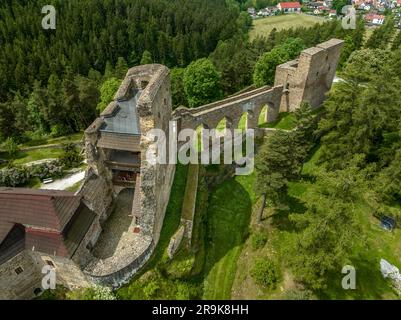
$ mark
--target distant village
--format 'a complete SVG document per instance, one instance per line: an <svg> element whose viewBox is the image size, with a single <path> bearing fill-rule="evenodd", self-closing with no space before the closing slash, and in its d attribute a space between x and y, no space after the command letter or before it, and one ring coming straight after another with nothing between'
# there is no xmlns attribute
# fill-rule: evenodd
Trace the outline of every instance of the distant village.
<svg viewBox="0 0 401 320"><path fill-rule="evenodd" d="M315 1L305 0L301 2L294 1L292 2L280 2L275 6L270 6L257 10L255 8L251 7L247 9L248 14L254 19L284 14L302 13L312 15L325 17L328 19L335 19L342 15L333 8L333 0ZM385 21L387 13L394 13L396 23L395 27L401 28L401 0L352 0L352 5L355 7L357 14L363 14L366 24L370 26L381 26Z"/></svg>

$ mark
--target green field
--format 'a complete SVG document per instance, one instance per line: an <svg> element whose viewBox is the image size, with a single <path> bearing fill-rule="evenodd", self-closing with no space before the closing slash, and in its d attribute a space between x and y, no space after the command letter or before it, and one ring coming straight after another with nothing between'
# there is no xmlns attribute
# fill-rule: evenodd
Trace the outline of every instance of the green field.
<svg viewBox="0 0 401 320"><path fill-rule="evenodd" d="M295 28L302 26L306 27L310 27L317 23L325 21L324 18L303 14L286 14L288 15L273 16L254 20L252 29L250 32L250 39L252 40L258 36L267 37L273 28L276 28L277 30L286 29L293 27Z"/></svg>

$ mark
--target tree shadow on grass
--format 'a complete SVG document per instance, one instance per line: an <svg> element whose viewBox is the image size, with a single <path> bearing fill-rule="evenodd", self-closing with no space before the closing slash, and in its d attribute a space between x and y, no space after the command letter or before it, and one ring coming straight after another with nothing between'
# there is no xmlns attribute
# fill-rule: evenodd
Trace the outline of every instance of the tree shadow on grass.
<svg viewBox="0 0 401 320"><path fill-rule="evenodd" d="M248 192L239 182L234 179L229 179L217 187L210 196L206 225L207 230L206 243L206 261L202 274L208 285L205 294L208 298L211 294L214 299L229 299L236 270L236 264L243 245L249 233L249 227L252 210L252 203L251 198Z"/></svg>

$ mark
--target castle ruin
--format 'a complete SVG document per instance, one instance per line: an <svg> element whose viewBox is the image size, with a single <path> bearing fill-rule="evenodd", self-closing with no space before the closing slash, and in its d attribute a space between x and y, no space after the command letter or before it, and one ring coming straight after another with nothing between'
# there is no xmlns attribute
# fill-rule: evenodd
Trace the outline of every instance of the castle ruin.
<svg viewBox="0 0 401 320"><path fill-rule="evenodd" d="M177 121L178 129L203 127L211 129L216 128L221 119L226 119L226 128L231 129L237 128L243 113L247 114L247 128L257 129L259 116L267 104L266 122L275 121L280 112L295 111L305 100L315 108L322 104L333 81L343 41L335 38L314 47L301 51L300 58L277 66L274 87L266 86L242 93L223 100L196 108L179 108L172 112L169 70L165 66L157 64L138 66L129 70L113 100L96 120L85 130L85 148L88 167L83 185L76 194L60 191L0 188L0 197L2 204L0 211L0 299L30 299L41 292L42 268L46 265L53 266L57 273L57 283L70 288L100 284L116 288L127 282L148 260L158 242L175 172L175 165L150 164L146 159L148 148L155 148L153 139L147 134L153 128L162 129L168 136L169 120ZM116 238L115 230L111 229L109 238L105 225L120 213L124 226ZM45 203L48 214L43 218L43 207Z"/></svg>

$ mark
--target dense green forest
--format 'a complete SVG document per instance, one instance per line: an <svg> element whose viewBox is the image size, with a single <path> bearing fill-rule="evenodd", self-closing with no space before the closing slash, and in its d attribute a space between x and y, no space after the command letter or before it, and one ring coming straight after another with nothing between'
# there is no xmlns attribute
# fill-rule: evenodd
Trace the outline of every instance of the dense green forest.
<svg viewBox="0 0 401 320"><path fill-rule="evenodd" d="M139 65L142 61L163 63L169 66L185 66L190 62L207 55L214 50L219 40L225 40L237 33L240 25L238 8L226 5L225 0L213 0L209 1L197 0L190 1L184 0L167 1L163 0L123 0L53 1L57 14L56 30L44 30L41 26L42 15L41 8L48 2L42 1L18 0L20 1L3 1L0 5L0 133L3 139L11 136L20 141L26 131L40 131L44 133L64 134L82 129L94 119L99 96L98 88L103 75L121 77L128 66ZM123 70L122 74L114 74L114 68Z"/></svg>
<svg viewBox="0 0 401 320"><path fill-rule="evenodd" d="M174 107L181 105L193 107L230 95L250 85L271 84L272 79L263 75L273 74L276 65L299 53L299 49L314 45L333 37L346 39L346 43L340 62L341 66L353 51L361 47L365 28L361 20L356 30L344 30L339 21L328 21L310 28L292 28L280 31L274 30L266 37L248 41L248 31L252 23L248 14L242 11L244 1L162 0L120 0L56 1L57 21L55 30L44 30L41 26L41 8L45 1L20 0L1 2L0 12L0 142L10 138L18 143L44 135L59 136L80 131L87 127L110 100L128 68L140 64L155 62L165 64L171 68L173 101ZM297 49L286 55L279 54L288 49L288 42L298 43ZM195 94L194 85L206 88L202 92ZM205 78L209 84L201 83Z"/></svg>

